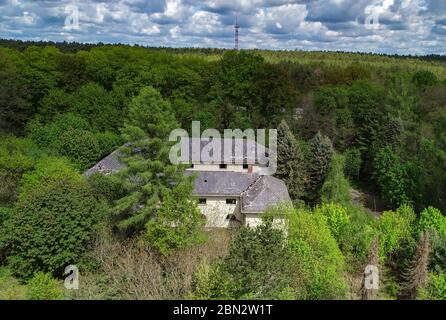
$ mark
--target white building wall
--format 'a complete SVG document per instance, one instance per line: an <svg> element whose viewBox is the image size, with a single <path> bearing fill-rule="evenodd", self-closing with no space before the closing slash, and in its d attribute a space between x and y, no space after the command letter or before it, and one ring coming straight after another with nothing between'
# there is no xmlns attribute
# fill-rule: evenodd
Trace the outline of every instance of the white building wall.
<svg viewBox="0 0 446 320"><path fill-rule="evenodd" d="M240 204L239 197L198 197L206 200L206 204L199 204L198 206L201 212L206 218L206 228L231 228L241 224L238 222L227 219L228 215L236 215L237 220L241 221ZM236 199L236 204L227 204L225 199Z"/></svg>

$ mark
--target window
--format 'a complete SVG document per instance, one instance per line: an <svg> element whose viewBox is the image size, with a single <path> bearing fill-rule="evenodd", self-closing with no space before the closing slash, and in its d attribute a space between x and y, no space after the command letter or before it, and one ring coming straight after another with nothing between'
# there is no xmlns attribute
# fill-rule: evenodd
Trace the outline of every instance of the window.
<svg viewBox="0 0 446 320"><path fill-rule="evenodd" d="M207 202L208 201L204 198L200 198L199 200L199 204L202 205L206 204Z"/></svg>
<svg viewBox="0 0 446 320"><path fill-rule="evenodd" d="M236 199L226 199L226 204L230 204L235 205L237 203Z"/></svg>
<svg viewBox="0 0 446 320"><path fill-rule="evenodd" d="M249 165L248 164L244 164L243 167L243 169L249 169Z"/></svg>
<svg viewBox="0 0 446 320"><path fill-rule="evenodd" d="M194 164L191 164L191 168L194 168Z"/></svg>
<svg viewBox="0 0 446 320"><path fill-rule="evenodd" d="M227 214L226 220L235 221L237 220L237 217L233 214L229 214L228 216Z"/></svg>
<svg viewBox="0 0 446 320"><path fill-rule="evenodd" d="M227 169L227 164L220 164L219 168L220 166L220 169Z"/></svg>

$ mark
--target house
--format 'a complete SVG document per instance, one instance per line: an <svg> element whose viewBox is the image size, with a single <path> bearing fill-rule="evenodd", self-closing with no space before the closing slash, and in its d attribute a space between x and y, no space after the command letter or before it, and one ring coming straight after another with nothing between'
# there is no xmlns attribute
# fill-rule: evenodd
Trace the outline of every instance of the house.
<svg viewBox="0 0 446 320"><path fill-rule="evenodd" d="M182 163L188 163L192 166L185 171L188 176L193 174L197 176L192 194L197 197L199 209L207 219L206 228L233 228L241 225L255 227L261 223L261 215L270 207L283 203L292 203L286 186L283 181L271 176L261 174L261 168L267 165L266 157L268 152L266 148L251 140L239 139L234 139L232 145L225 139L214 140L215 146L219 145L222 149L212 156L215 161L209 162L203 161L197 153L203 154L208 151L209 142L200 139L193 149L194 139L184 138L181 142L181 148L187 156L182 155ZM86 172L87 177L97 173L104 174L112 174L121 171L126 166L120 160L119 152L115 151ZM252 153L259 152L257 157L252 157ZM229 152L224 152L224 147L229 148Z"/></svg>

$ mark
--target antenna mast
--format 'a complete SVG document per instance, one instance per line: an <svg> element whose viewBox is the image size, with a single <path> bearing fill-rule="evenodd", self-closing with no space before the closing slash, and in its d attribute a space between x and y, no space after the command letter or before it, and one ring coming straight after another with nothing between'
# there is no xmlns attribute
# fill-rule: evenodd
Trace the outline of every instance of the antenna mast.
<svg viewBox="0 0 446 320"><path fill-rule="evenodd" d="M239 51L239 32L240 26L238 22L238 16L236 16L236 20L234 28L235 28L235 50L238 51Z"/></svg>

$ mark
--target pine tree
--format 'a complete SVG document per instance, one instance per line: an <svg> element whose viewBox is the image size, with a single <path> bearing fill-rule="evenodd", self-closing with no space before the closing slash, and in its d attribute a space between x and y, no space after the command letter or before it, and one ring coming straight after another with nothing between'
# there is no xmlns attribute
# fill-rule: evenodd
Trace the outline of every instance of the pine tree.
<svg viewBox="0 0 446 320"><path fill-rule="evenodd" d="M292 199L298 199L303 196L304 188L304 179L305 175L303 162L303 156L287 123L283 119L278 128L277 164L278 162L277 168L276 177L285 181Z"/></svg>
<svg viewBox="0 0 446 320"><path fill-rule="evenodd" d="M331 161L334 151L332 143L329 138L324 136L319 131L315 137L311 140L307 174L306 189L306 196L307 200L314 204L319 200L321 189L329 172Z"/></svg>
<svg viewBox="0 0 446 320"><path fill-rule="evenodd" d="M420 234L418 243L415 254L411 263L405 275L406 281L406 287L408 295L410 299L416 299L418 291L426 286L427 280L429 273L428 267L429 267L431 247L430 238L428 232L425 231Z"/></svg>
<svg viewBox="0 0 446 320"><path fill-rule="evenodd" d="M142 231L147 222L152 218L156 218L156 213L162 206L165 196L171 194L171 190L184 181L183 168L171 164L168 157L170 146L166 139L170 131L178 127L174 117L170 104L162 98L159 92L150 87L142 89L139 95L132 100L129 110L129 117L125 122L125 126L122 130L123 136L128 143L120 149L123 161L127 164L127 168L119 173L126 189L126 196L116 201L112 211L113 223L119 230L130 234L135 232Z"/></svg>

